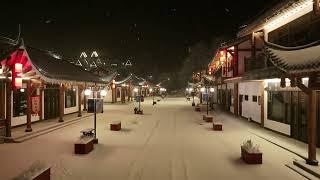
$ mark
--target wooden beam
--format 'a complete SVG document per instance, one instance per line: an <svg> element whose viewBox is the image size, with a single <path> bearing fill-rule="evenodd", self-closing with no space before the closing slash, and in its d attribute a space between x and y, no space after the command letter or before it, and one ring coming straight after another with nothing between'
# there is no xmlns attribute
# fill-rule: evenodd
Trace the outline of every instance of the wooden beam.
<svg viewBox="0 0 320 180"><path fill-rule="evenodd" d="M234 91L233 96L234 100L233 104L234 108L234 113L237 117L239 113L238 114L239 109L238 111L239 107L238 94L238 90L239 86L238 83L234 83Z"/></svg>
<svg viewBox="0 0 320 180"><path fill-rule="evenodd" d="M78 88L78 117L82 117L82 112L81 105L82 97L83 87L79 85Z"/></svg>
<svg viewBox="0 0 320 180"><path fill-rule="evenodd" d="M31 81L29 79L27 82L27 111L26 109L27 113L27 126L25 132L32 132L31 121L31 106L32 106L31 102L31 98L33 90L33 89L31 85Z"/></svg>
<svg viewBox="0 0 320 180"><path fill-rule="evenodd" d="M42 85L41 84L40 91L40 107L39 116L39 120L43 120L43 115L44 111L43 113L43 107L44 105L42 101L43 101L43 99L44 89Z"/></svg>
<svg viewBox="0 0 320 180"><path fill-rule="evenodd" d="M11 81L7 80L6 83L6 124L5 122L6 126L6 137L11 137L11 126L12 112L11 107L12 109L12 88Z"/></svg>
<svg viewBox="0 0 320 180"><path fill-rule="evenodd" d="M59 122L64 122L63 118L64 114L65 101L65 97L64 92L65 92L65 88L63 84L61 84L59 88Z"/></svg>
<svg viewBox="0 0 320 180"><path fill-rule="evenodd" d="M260 110L261 114L261 127L264 127L264 112L265 114L264 110L264 106L265 108L264 103L264 84L265 86L264 82L265 84L264 80L262 83L261 81L260 90L260 104L261 112Z"/></svg>

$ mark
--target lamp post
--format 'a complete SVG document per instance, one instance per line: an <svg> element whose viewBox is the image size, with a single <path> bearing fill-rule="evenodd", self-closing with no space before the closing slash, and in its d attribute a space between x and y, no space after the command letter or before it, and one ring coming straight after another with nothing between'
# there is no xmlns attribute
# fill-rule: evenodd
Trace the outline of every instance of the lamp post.
<svg viewBox="0 0 320 180"><path fill-rule="evenodd" d="M210 90L211 95L214 93L215 89L211 87ZM210 100L211 106L211 110L213 110L213 96L211 96L212 98L212 103Z"/></svg>
<svg viewBox="0 0 320 180"><path fill-rule="evenodd" d="M155 105L156 104L154 100L154 93L152 88L151 88L148 90L152 93L153 99L153 105Z"/></svg>
<svg viewBox="0 0 320 180"><path fill-rule="evenodd" d="M93 93L93 98L94 106L93 111L94 109L94 143L97 144L98 144L98 140L96 136L96 100L97 100L94 96L95 96L94 94L95 92L90 89L86 89L84 93L86 95L84 96L89 96Z"/></svg>
<svg viewBox="0 0 320 180"><path fill-rule="evenodd" d="M192 106L195 106L194 98L195 92L193 91L194 89L193 88L189 88L189 92L191 93L193 99Z"/></svg>
<svg viewBox="0 0 320 180"><path fill-rule="evenodd" d="M208 94L207 87L202 87L200 90L202 94L204 94L202 93L206 92L206 99L207 103L206 101L207 109L207 116L208 114ZM202 95L201 99L203 96L204 95Z"/></svg>

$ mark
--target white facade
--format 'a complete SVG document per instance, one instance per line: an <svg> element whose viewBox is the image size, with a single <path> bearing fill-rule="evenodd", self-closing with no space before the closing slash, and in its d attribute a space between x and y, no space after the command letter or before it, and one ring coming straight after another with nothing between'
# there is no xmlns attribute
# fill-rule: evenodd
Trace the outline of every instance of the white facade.
<svg viewBox="0 0 320 180"><path fill-rule="evenodd" d="M243 95L242 107L242 116L246 118L250 118L252 120L256 122L261 123L261 105L259 105L258 98L258 97L262 95L260 94L262 86L261 83L263 82L259 81L254 81L256 82L243 82L239 83L239 96L242 95ZM253 96L255 96L257 97L257 101L255 103L253 100ZM245 99L246 95L248 98L248 100ZM241 103L240 100L239 103Z"/></svg>

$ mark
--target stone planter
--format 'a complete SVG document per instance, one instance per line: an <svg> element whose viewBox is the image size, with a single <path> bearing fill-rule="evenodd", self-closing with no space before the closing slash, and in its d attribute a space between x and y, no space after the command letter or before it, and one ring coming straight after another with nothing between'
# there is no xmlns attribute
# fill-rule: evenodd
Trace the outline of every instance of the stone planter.
<svg viewBox="0 0 320 180"><path fill-rule="evenodd" d="M201 111L200 107L195 107L195 111L200 112Z"/></svg>
<svg viewBox="0 0 320 180"><path fill-rule="evenodd" d="M112 122L110 125L110 130L113 131L120 131L121 129L121 122Z"/></svg>
<svg viewBox="0 0 320 180"><path fill-rule="evenodd" d="M213 122L213 130L216 131L222 131L223 129L223 125L221 123Z"/></svg>
<svg viewBox="0 0 320 180"><path fill-rule="evenodd" d="M38 165L32 165L29 169L22 173L13 180L17 180L24 179L33 180L50 180L51 176L51 174L50 167L41 165L40 164Z"/></svg>
<svg viewBox="0 0 320 180"><path fill-rule="evenodd" d="M94 139L92 138L83 138L81 139L74 144L74 150L75 154L87 154L91 152L93 150L94 146Z"/></svg>
<svg viewBox="0 0 320 180"><path fill-rule="evenodd" d="M246 162L248 164L262 164L262 153L250 153L246 151L242 146L241 148L241 157L245 163Z"/></svg>

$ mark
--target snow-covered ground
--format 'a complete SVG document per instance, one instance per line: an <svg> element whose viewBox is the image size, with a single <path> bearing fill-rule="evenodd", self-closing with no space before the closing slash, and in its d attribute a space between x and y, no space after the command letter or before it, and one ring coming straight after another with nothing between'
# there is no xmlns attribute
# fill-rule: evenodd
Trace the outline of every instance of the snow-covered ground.
<svg viewBox="0 0 320 180"><path fill-rule="evenodd" d="M27 168L36 161L44 161L52 167L52 180L98 180L102 179L123 180L201 180L213 179L222 180L229 180L233 179L242 180L288 179L293 180L303 178L285 166L286 163L292 163L292 159L298 157L248 132L249 127L245 123L230 119L228 115L218 114L215 118L223 123L225 131L217 132L211 130L211 123L205 123L202 119L202 113L195 112L191 106L191 102L187 102L184 98L168 98L153 106L150 98L141 105L145 115L133 115L134 104L126 105L106 105L104 114L98 114L97 131L99 143L89 155L74 155L74 143L80 136L80 130L93 126L93 117L85 118L80 122L22 143L14 144L0 144L0 179L4 180L12 178ZM248 138L259 144L263 154L263 165L246 165L240 159L240 145ZM109 130L109 122L120 119L123 129L119 132L113 132Z"/></svg>

